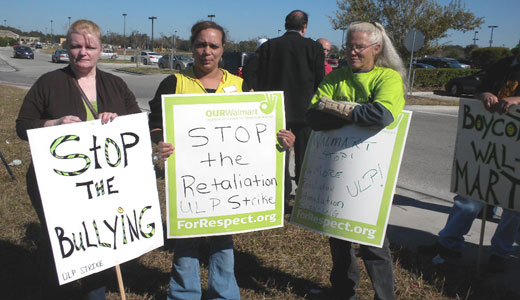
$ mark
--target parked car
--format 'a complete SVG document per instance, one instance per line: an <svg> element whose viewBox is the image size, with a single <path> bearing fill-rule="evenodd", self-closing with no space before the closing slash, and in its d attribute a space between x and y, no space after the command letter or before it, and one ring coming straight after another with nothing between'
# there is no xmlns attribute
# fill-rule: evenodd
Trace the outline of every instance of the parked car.
<svg viewBox="0 0 520 300"><path fill-rule="evenodd" d="M13 49L13 57L16 58L21 58L34 59L34 54L31 48L27 46L19 46Z"/></svg>
<svg viewBox="0 0 520 300"><path fill-rule="evenodd" d="M66 49L58 49L52 54L51 58L53 63L67 62L71 61L69 59L68 53Z"/></svg>
<svg viewBox="0 0 520 300"><path fill-rule="evenodd" d="M173 69L179 70L183 70L193 65L194 61L193 58L187 55L182 54L172 55L171 65ZM158 63L158 67L161 68L170 68L170 55L164 55L159 59Z"/></svg>
<svg viewBox="0 0 520 300"><path fill-rule="evenodd" d="M464 67L455 59L451 58L427 57L424 57L426 58L421 58L417 60L417 64L418 63L428 64L437 68L458 68L460 69Z"/></svg>
<svg viewBox="0 0 520 300"><path fill-rule="evenodd" d="M140 59L142 63L146 65L150 64L154 64L158 63L158 61L162 56L156 53L157 52L146 51L142 51L140 55ZM130 60L132 61L130 62L135 62L136 60L135 56L131 56Z"/></svg>
<svg viewBox="0 0 520 300"><path fill-rule="evenodd" d="M101 54L101 59L117 59L118 56L116 51L115 53L112 49L103 49L102 53Z"/></svg>
<svg viewBox="0 0 520 300"><path fill-rule="evenodd" d="M412 63L413 68L417 69L418 68L431 69L435 69L435 67L431 65L422 63Z"/></svg>
<svg viewBox="0 0 520 300"><path fill-rule="evenodd" d="M255 52L247 52L229 51L225 51L222 56L222 67L230 72L235 75L241 75L242 67L246 64L248 60Z"/></svg>
<svg viewBox="0 0 520 300"><path fill-rule="evenodd" d="M42 49L42 45L39 41L37 44L36 42L35 49Z"/></svg>
<svg viewBox="0 0 520 300"><path fill-rule="evenodd" d="M456 77L449 80L445 87L446 91L451 95L455 96L459 96L462 94L474 94L477 88L483 80L485 76L485 70L480 71L475 73L469 76L460 77Z"/></svg>

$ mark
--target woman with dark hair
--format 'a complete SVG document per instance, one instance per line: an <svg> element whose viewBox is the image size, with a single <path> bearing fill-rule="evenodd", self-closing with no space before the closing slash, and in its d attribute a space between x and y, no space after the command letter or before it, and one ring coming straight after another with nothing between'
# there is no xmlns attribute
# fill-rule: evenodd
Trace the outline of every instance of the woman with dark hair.
<svg viewBox="0 0 520 300"><path fill-rule="evenodd" d="M348 66L335 70L328 74L318 88L306 116L306 121L313 130L329 130L339 128L351 124L362 126L372 126L383 128L394 122L404 106L405 78L405 70L403 64L385 30L383 26L376 22L357 22L350 25L347 34L346 53ZM354 248L351 242L334 238L329 238L333 265L330 278L335 299L357 299L355 290L360 277ZM374 300L387 300L394 299L394 286L393 263L389 247L389 240L385 238L382 248L360 245L359 253L363 260L375 291Z"/></svg>
<svg viewBox="0 0 520 300"><path fill-rule="evenodd" d="M69 66L42 75L31 88L24 99L16 123L17 133L21 139L27 140L27 130L41 127L54 126L98 119L104 124L111 121L119 115L126 115L140 112L135 97L121 78L97 69L97 63L101 55L102 48L101 39L101 31L97 24L88 20L78 20L71 25L67 34L67 45L70 61ZM39 249L42 259L42 289L43 299L57 299L75 297L64 293L62 288L58 287L57 276L54 263L41 200L33 165L31 163L27 175L27 191L41 223L44 228L45 233ZM108 271L104 271L99 274L92 275L81 280L85 291L84 299L105 299L105 279L104 275Z"/></svg>
<svg viewBox="0 0 520 300"><path fill-rule="evenodd" d="M166 94L226 93L247 91L243 79L217 67L224 51L226 36L222 27L212 21L203 21L195 24L191 30L191 46L194 63L193 67L165 78L160 84L154 98L149 102L150 108L150 127L153 141L158 142L160 155L163 159L167 159L174 151L173 144L162 142L162 116L161 95ZM168 299L200 299L202 294L200 281L199 246L202 238L175 239L173 263L169 286ZM234 272L234 260L232 235L209 236L210 254L209 258L208 299L240 299L240 294ZM277 135L287 147L291 147L295 137L290 131L282 130Z"/></svg>

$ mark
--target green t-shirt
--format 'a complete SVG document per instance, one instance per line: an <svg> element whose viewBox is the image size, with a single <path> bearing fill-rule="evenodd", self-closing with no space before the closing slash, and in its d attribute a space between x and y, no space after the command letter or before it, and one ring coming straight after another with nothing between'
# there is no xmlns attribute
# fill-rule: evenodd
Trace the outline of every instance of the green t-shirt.
<svg viewBox="0 0 520 300"><path fill-rule="evenodd" d="M392 115L395 121L397 116L402 110L405 104L403 84L401 76L395 70L383 67L375 66L371 71L365 72L353 73L351 69L347 67L338 69L330 73L325 78L319 86L310 104L310 108L314 108L321 97L325 96L336 101L343 101L359 103L379 103L387 109Z"/></svg>
<svg viewBox="0 0 520 300"><path fill-rule="evenodd" d="M86 110L86 114L87 116L86 120L88 121L95 120L95 119L91 111L85 102L83 102ZM96 113L98 112L97 101L93 101L95 102L90 102L92 106L96 112Z"/></svg>

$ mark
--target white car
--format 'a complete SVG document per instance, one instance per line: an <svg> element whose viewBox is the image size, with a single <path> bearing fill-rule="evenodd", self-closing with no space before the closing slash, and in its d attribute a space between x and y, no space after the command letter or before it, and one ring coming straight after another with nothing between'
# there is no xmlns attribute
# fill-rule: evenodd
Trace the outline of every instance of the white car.
<svg viewBox="0 0 520 300"><path fill-rule="evenodd" d="M146 51L142 51L140 55L140 59L143 64L145 65L152 64L157 64L159 60L162 56L156 53L157 52ZM135 56L132 56L131 59L132 63L136 61Z"/></svg>
<svg viewBox="0 0 520 300"><path fill-rule="evenodd" d="M101 59L117 59L118 56L116 52L115 52L111 49L103 49L102 53L101 54Z"/></svg>

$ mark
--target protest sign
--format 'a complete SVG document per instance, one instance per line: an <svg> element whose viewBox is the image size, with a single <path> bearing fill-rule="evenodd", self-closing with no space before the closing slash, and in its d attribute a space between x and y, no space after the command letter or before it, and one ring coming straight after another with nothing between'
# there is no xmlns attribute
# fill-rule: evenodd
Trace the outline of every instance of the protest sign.
<svg viewBox="0 0 520 300"><path fill-rule="evenodd" d="M371 127L362 127L351 124L335 130L325 131L313 131L307 146L296 197L296 201L290 221L297 225L329 236L362 244L381 247L383 243L394 193L411 117L411 112L403 111L394 123L381 130Z"/></svg>
<svg viewBox="0 0 520 300"><path fill-rule="evenodd" d="M275 134L284 127L283 93L279 92L245 93L178 95L163 95L163 120L165 131L165 140L174 145L175 151L167 161L166 191L167 190L168 237L184 238L188 237L218 235L259 230L283 226L283 213L284 153L280 148Z"/></svg>
<svg viewBox="0 0 520 300"><path fill-rule="evenodd" d="M132 259L163 245L163 236L160 209L152 158L151 144L146 113L126 116L120 116L104 126L100 120L28 130L29 142L59 280L61 285L95 273Z"/></svg>
<svg viewBox="0 0 520 300"><path fill-rule="evenodd" d="M511 209L520 210L520 193L516 190L520 182L520 148L517 143L520 139L520 109L516 105L506 114L491 113L486 110L481 102L469 99L460 99L457 135L451 184L451 191L462 196Z"/></svg>

